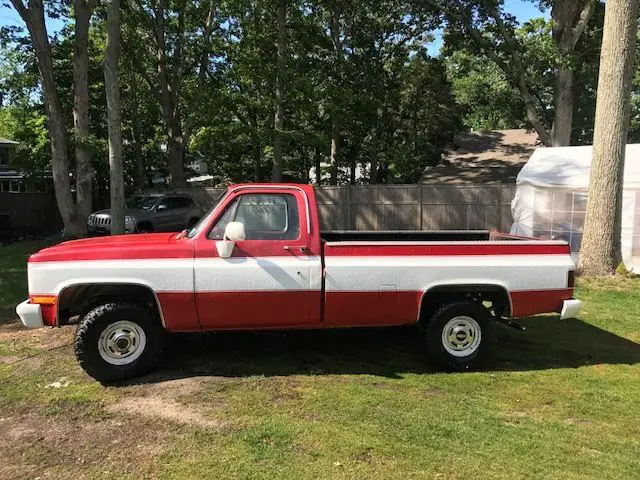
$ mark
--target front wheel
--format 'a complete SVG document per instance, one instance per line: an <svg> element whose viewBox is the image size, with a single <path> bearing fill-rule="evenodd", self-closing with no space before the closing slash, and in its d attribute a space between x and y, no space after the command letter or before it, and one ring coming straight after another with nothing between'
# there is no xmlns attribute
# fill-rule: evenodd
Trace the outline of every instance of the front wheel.
<svg viewBox="0 0 640 480"><path fill-rule="evenodd" d="M436 363L450 370L466 370L476 367L487 358L493 339L493 333L490 314L482 304L469 301L460 301L446 304L439 308L427 323L425 334L429 357Z"/></svg>
<svg viewBox="0 0 640 480"><path fill-rule="evenodd" d="M90 376L103 383L120 381L139 376L151 370L157 364L162 352L162 328L148 309L140 305L119 302L101 305L88 312L78 326L75 338L75 354L80 365Z"/></svg>

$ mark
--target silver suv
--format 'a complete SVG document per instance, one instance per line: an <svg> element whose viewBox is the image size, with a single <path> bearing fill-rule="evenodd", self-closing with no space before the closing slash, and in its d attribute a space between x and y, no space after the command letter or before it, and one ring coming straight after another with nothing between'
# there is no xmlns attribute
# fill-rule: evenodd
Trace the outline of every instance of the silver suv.
<svg viewBox="0 0 640 480"><path fill-rule="evenodd" d="M187 195L171 194L140 194L128 198L125 203L125 227L126 233L166 232L179 231L191 227L197 223L202 215L202 211L191 197ZM111 216L110 209L93 212L88 218L87 226L89 235L109 234L111 227Z"/></svg>

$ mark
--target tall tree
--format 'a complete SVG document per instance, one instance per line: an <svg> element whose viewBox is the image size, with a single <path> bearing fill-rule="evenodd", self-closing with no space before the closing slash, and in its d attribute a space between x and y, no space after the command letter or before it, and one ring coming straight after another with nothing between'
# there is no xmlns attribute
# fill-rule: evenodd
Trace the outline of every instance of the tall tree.
<svg viewBox="0 0 640 480"><path fill-rule="evenodd" d="M573 120L575 105L575 75L572 57L575 51L578 41L583 34L595 10L597 0L553 0L552 7L553 36L559 52L560 57L555 74L555 99L554 103L555 111L551 134L553 146L567 146L571 144Z"/></svg>
<svg viewBox="0 0 640 480"><path fill-rule="evenodd" d="M541 5L552 8L553 28L553 36L559 55L558 65L554 65L556 78L556 92L554 106L554 119L551 127L547 126L540 114L540 103L532 86L526 63L523 58L523 47L516 34L517 23L514 16L504 12L502 0L474 0L461 2L456 0L427 0L426 4L440 9L454 28L452 38L461 34L472 41L475 46L498 65L512 84L519 92L525 107L527 121L536 131L542 143L548 146L570 145L571 136L571 123L573 114L575 94L573 88L574 77L572 55L595 9L598 0L542 0Z"/></svg>
<svg viewBox="0 0 640 480"><path fill-rule="evenodd" d="M608 0L606 4L597 101L593 153L585 227L580 255L579 268L582 273L587 275L602 276L614 274L621 260L621 219L625 154L630 117L630 98L638 18L639 0Z"/></svg>
<svg viewBox="0 0 640 480"><path fill-rule="evenodd" d="M157 94L161 107L166 130L167 152L167 162L172 186L180 187L186 185L184 164L186 152L192 128L192 117L198 108L210 63L211 38L215 27L215 8L216 4L214 0L193 3L186 0L160 0L156 1L136 0L132 3L133 11L126 18L131 25L132 36L128 40L127 49L153 59L152 69L141 59L134 63L138 71L148 84L150 89ZM195 86L192 91L186 92L189 73L196 71ZM142 37L144 43L142 51L134 42L139 42Z"/></svg>
<svg viewBox="0 0 640 480"><path fill-rule="evenodd" d="M21 0L10 0L13 6L27 27L41 77L42 89L51 144L51 165L57 204L65 227L65 234L71 237L86 235L86 217L91 210L92 190L92 172L90 156L87 152L88 122L84 108L88 103L87 68L81 62L88 62L86 51L88 26L93 8L93 3L77 1L78 10L74 9L76 30L75 48L79 55L74 61L74 79L78 84L74 90L74 122L76 126L76 163L75 167L77 196L75 201L72 195L68 154L68 140L65 127L64 114L60 102L50 42L45 22L45 8L42 0L28 0L27 5Z"/></svg>
<svg viewBox="0 0 640 480"><path fill-rule="evenodd" d="M74 101L73 110L76 162L76 194L79 213L83 219L87 218L92 211L93 187L93 180L94 172L91 163L91 153L89 123L89 28L95 5L95 0L73 0L73 11L75 19L75 43L73 69L74 91Z"/></svg>
<svg viewBox="0 0 640 480"><path fill-rule="evenodd" d="M124 178L122 154L121 109L119 82L120 36L120 0L109 0L107 4L107 34L104 65L105 86L107 109L110 179L111 231L112 236L125 233L124 202Z"/></svg>
<svg viewBox="0 0 640 480"><path fill-rule="evenodd" d="M282 181L282 175L283 157L282 147L284 124L284 82L286 67L287 33L287 0L278 0L277 11L277 43L278 41L275 93L274 137L273 140L273 165L271 178L272 182L278 182Z"/></svg>
<svg viewBox="0 0 640 480"><path fill-rule="evenodd" d="M332 90L334 96L337 96L342 86L344 55L342 24L343 7L339 1L331 0L329 3L329 28L334 54L334 65L332 77L333 81ZM331 134L330 157L330 185L336 185L339 160L339 155L341 115L342 104L338 98L333 98L331 104Z"/></svg>

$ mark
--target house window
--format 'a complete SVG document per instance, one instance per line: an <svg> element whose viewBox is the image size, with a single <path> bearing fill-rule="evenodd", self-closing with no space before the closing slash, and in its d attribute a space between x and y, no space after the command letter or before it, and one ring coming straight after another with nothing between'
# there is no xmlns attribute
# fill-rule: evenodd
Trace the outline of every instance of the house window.
<svg viewBox="0 0 640 480"><path fill-rule="evenodd" d="M9 149L5 148L0 148L0 165L7 165L9 162Z"/></svg>
<svg viewBox="0 0 640 480"><path fill-rule="evenodd" d="M21 193L26 191L24 182L20 179L0 179L0 192L13 193Z"/></svg>

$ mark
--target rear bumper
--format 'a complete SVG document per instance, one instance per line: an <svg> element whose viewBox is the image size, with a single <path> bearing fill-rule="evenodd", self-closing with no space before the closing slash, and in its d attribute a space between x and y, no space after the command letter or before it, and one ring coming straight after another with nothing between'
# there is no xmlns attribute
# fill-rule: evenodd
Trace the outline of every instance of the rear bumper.
<svg viewBox="0 0 640 480"><path fill-rule="evenodd" d="M28 328L40 328L44 326L43 316L42 315L41 306L37 304L33 304L26 300L18 305L16 308L16 312L20 318L24 326Z"/></svg>
<svg viewBox="0 0 640 480"><path fill-rule="evenodd" d="M574 299L570 299L572 300L567 300L563 301L563 306L561 312L561 320L573 318L577 316L583 305L582 301Z"/></svg>

